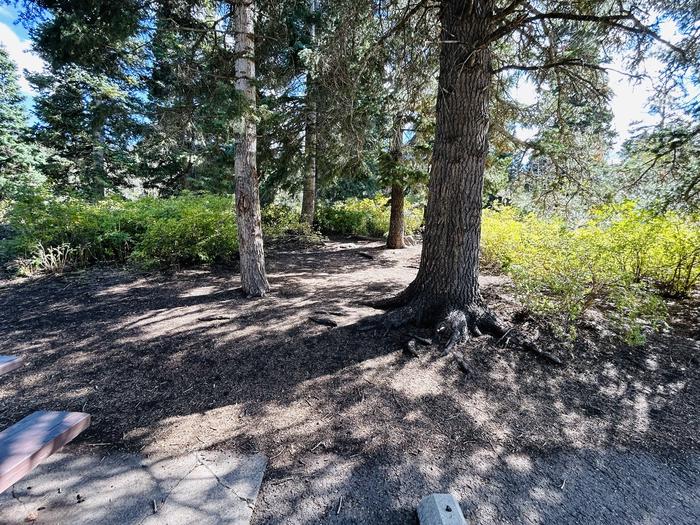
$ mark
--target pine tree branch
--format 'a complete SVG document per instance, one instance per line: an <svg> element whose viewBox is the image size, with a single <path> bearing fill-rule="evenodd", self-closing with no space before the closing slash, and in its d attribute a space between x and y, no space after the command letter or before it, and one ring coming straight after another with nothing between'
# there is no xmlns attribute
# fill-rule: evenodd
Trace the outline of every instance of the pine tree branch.
<svg viewBox="0 0 700 525"><path fill-rule="evenodd" d="M662 37L649 27L644 24L629 11L608 15L599 15L558 12L538 12L528 1L527 6L534 14L530 16L523 13L491 32L482 46L500 39L510 34L515 30L529 24L546 20L559 20L595 23L614 28L630 33L646 36L660 43L687 59L685 50L675 45ZM628 26L625 21L632 24Z"/></svg>
<svg viewBox="0 0 700 525"><path fill-rule="evenodd" d="M605 67L595 64L585 62L581 59L575 58L569 58L543 64L529 65L508 64L491 70L495 74L506 70L529 71L536 71L568 66L573 66L596 70L605 71Z"/></svg>

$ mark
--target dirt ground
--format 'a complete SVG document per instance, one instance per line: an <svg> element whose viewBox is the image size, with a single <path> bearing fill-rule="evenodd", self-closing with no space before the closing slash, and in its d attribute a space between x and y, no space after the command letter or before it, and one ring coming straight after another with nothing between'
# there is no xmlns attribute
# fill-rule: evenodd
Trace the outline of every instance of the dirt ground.
<svg viewBox="0 0 700 525"><path fill-rule="evenodd" d="M427 493L451 491L459 497L466 515L476 523L700 523L700 405L698 376L700 357L699 298L671 306L670 325L641 348L628 347L606 329L603 314L594 319L574 351L549 348L564 360L561 366L533 354L498 345L488 338L469 341L463 350L469 373L463 373L435 347L418 346L419 358L403 352L408 332L430 337L429 331L360 330L363 319L378 313L358 302L394 293L410 282L416 273L420 247L385 252L377 243L340 240L315 248L274 250L267 256L272 293L262 300L247 300L241 294L236 274L225 270L181 271L171 275L138 273L114 268L95 269L61 276L0 281L0 354L20 354L29 362L23 370L3 377L0 386L0 429L37 409L83 410L93 414L93 425L68 450L141 451L146 454L215 449L264 452L270 459L253 523L413 523L416 503ZM519 311L506 277L484 274L481 287L491 307L507 317ZM309 317L334 318L337 328L311 321Z"/></svg>

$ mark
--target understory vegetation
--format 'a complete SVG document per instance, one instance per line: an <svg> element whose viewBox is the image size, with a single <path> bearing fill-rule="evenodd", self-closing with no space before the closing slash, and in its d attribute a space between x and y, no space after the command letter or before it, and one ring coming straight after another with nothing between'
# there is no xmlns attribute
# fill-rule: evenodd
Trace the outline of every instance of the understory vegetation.
<svg viewBox="0 0 700 525"><path fill-rule="evenodd" d="M27 274L37 271L61 271L69 267L83 266L98 262L131 262L143 267L175 267L195 264L232 262L237 254L238 243L235 217L230 196L184 194L168 199L145 197L133 201L115 198L92 202L77 198L59 198L40 193L23 197L7 210L5 219L9 226L11 236L0 243L0 255L6 261L11 260L19 273ZM288 216L274 209L274 220L265 221L266 233L273 235L300 226Z"/></svg>
<svg viewBox="0 0 700 525"><path fill-rule="evenodd" d="M588 212L588 219L574 226L561 219L523 212L511 206L484 210L482 232L482 259L485 265L507 273L514 281L516 293L528 311L546 320L559 337L570 340L575 337L577 324L592 306L601 309L624 331L630 343L642 343L645 327L654 328L666 318L664 297L685 298L700 281L700 218L675 212L655 213L628 201L619 204L597 207ZM231 264L238 254L237 231L231 196L186 193L172 198L144 197L133 201L115 198L92 202L77 198L57 198L45 193L33 193L15 202L3 213L11 235L0 243L0 257L19 273L27 275L39 271L58 271L100 262L130 263L143 268L169 268L216 263ZM263 232L267 241L287 237L317 241L320 233L380 237L387 234L389 219L388 199L381 195L370 198L352 198L319 207L317 214L318 232L299 219L299 210L289 205L271 204L262 209ZM406 233L418 233L422 224L422 207L406 204Z"/></svg>
<svg viewBox="0 0 700 525"><path fill-rule="evenodd" d="M61 198L45 192L27 193L7 207L3 215L10 232L9 238L0 241L0 258L24 275L40 271L58 271L100 262L128 262L144 268L173 268L191 265L234 262L238 252L237 228L232 196L184 193L172 198L143 197L134 201L116 197L93 202L74 197ZM381 237L387 234L390 214L387 197L379 196L371 199L348 199L320 209L318 222L322 233L349 234ZM265 238L271 240L289 237L313 242L319 240L319 233L301 220L297 207L271 203L262 209L262 225ZM406 210L407 232L417 231L422 221L422 211L411 205Z"/></svg>
<svg viewBox="0 0 700 525"><path fill-rule="evenodd" d="M320 229L324 232L345 235L355 235L373 237L381 237L386 235L389 229L390 214L389 209L390 203L388 198L382 195L378 195L373 198L351 198L328 205L320 207L317 213L317 219ZM421 206L408 204L404 209L405 231L408 235L418 231L423 221L423 212Z"/></svg>
<svg viewBox="0 0 700 525"><path fill-rule="evenodd" d="M519 297L528 310L546 319L557 334L568 339L575 338L576 324L592 306L599 307L622 329L631 343L642 343L644 326L654 328L665 318L665 302L661 296L686 297L698 283L700 276L700 221L698 217L683 216L673 212L659 214L641 208L634 202L628 201L620 204L601 206L590 211L588 220L575 227L570 227L562 219L545 219L532 213L525 214L512 207L484 211L482 231L482 255L485 263L498 266L512 277Z"/></svg>

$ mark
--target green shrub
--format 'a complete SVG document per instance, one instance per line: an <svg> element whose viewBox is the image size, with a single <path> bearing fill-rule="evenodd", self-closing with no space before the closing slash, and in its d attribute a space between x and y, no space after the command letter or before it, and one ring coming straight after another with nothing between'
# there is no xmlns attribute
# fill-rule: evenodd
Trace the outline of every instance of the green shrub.
<svg viewBox="0 0 700 525"><path fill-rule="evenodd" d="M379 195L372 198L357 199L353 198L319 207L317 215L317 221L322 232L331 234L350 235L357 235L373 237L382 237L388 233L390 216L389 198ZM415 233L423 223L423 213L420 207L408 204L405 208L405 230L407 234Z"/></svg>
<svg viewBox="0 0 700 525"><path fill-rule="evenodd" d="M237 257L238 243L232 196L185 194L167 199L147 197L132 201L114 198L94 203L75 198L58 198L48 194L36 193L16 202L2 213L12 232L11 238L0 241L0 259L14 261L23 274L38 270L61 271L66 267L86 265L97 262L132 262L144 267L175 267L196 264L233 261ZM272 205L262 211L264 235L269 238L291 235L298 237L310 237L314 232L306 225L300 224L298 211L289 207Z"/></svg>
<svg viewBox="0 0 700 525"><path fill-rule="evenodd" d="M620 205L602 207L592 211L590 221L577 228L570 228L562 221L554 219L545 220L532 214L523 215L513 208L484 211L482 229L482 258L486 264L498 264L513 278L518 295L526 307L549 320L562 336L573 337L576 325L585 311L595 305L606 309L632 342L641 341L641 326L645 324L655 325L665 317L665 307L658 293L688 294L700 277L700 225L696 219L681 217L675 214L657 215L637 207L634 203L626 202Z"/></svg>
<svg viewBox="0 0 700 525"><path fill-rule="evenodd" d="M591 242L595 244L597 249L606 259L605 264L619 267L627 274L631 274L636 281L648 278L662 291L667 294L680 297L687 295L700 280L700 223L698 217L682 216L672 211L662 215L640 208L634 202L628 201L621 204L601 207L593 211L591 220L582 231L587 231Z"/></svg>
<svg viewBox="0 0 700 525"><path fill-rule="evenodd" d="M230 263L236 258L238 247L237 230L231 197L185 195L168 199L142 199L129 206L125 215L125 222L132 231L143 230L129 259L145 267L174 267L198 264L219 262Z"/></svg>
<svg viewBox="0 0 700 525"><path fill-rule="evenodd" d="M312 227L300 220L300 209L290 206L278 204L270 204L262 209L261 215L263 228L266 238L271 239L291 237L303 239L312 242L320 242L320 236Z"/></svg>
<svg viewBox="0 0 700 525"><path fill-rule="evenodd" d="M6 219L13 234L10 239L3 241L1 254L6 258L17 256L30 256L39 250L39 246L47 248L63 246L79 249L85 260L122 260L130 250L128 234L119 230L119 220L124 208L124 202L109 199L95 204L73 198L58 199L45 193L37 193L26 196L11 207L6 214Z"/></svg>

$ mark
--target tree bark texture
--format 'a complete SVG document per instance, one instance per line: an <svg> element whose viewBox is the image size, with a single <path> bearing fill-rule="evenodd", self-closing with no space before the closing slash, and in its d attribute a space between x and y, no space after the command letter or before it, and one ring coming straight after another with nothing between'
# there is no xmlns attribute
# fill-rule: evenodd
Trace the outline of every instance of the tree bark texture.
<svg viewBox="0 0 700 525"><path fill-rule="evenodd" d="M470 312L481 304L478 281L483 178L488 147L490 67L490 55L488 47L482 45L490 31L490 17L494 7L494 0L443 0L440 7L441 37L440 71L437 104L436 138L433 152L422 254L417 277L397 299L396 304L409 304L417 321L422 324L437 322L454 310Z"/></svg>
<svg viewBox="0 0 700 525"><path fill-rule="evenodd" d="M404 187L402 182L395 180L391 185L390 218L389 229L386 247L389 249L400 249L405 247L404 238L405 223L404 220ZM393 137L390 152L392 163L395 167L402 160L403 134L403 119L399 115L395 120Z"/></svg>
<svg viewBox="0 0 700 525"><path fill-rule="evenodd" d="M317 173L317 117L316 94L312 72L306 72L306 111L305 134L305 152L304 175L301 216L302 222L312 226L315 216ZM311 46L315 45L316 29L313 20L310 26L310 36ZM313 17L317 9L317 0L310 0L310 11Z"/></svg>
<svg viewBox="0 0 700 525"><path fill-rule="evenodd" d="M405 233L404 206L405 201L404 194L404 188L402 184L398 183L393 183L391 189L390 214L390 221L386 247L389 249L398 249L405 248L404 233Z"/></svg>
<svg viewBox="0 0 700 525"><path fill-rule="evenodd" d="M91 126L92 141L93 145L92 154L91 179L91 192L94 199L98 200L105 197L107 185L107 176L105 156L105 119L102 110L102 102L99 96L96 96L92 104L92 110L93 114Z"/></svg>
<svg viewBox="0 0 700 525"><path fill-rule="evenodd" d="M236 0L234 4L235 11L234 22L235 52L235 88L242 94L248 105L243 118L243 125L236 145L234 167L236 182L235 201L240 259L241 284L244 292L249 296L264 296L269 289L265 268L258 181L256 165L257 141L255 120L251 117L256 105L254 39L254 0Z"/></svg>
<svg viewBox="0 0 700 525"><path fill-rule="evenodd" d="M317 176L317 118L316 103L314 97L313 81L310 74L307 74L307 89L306 100L307 110L305 128L305 153L304 176L301 218L307 224L312 225L315 217L316 186Z"/></svg>

